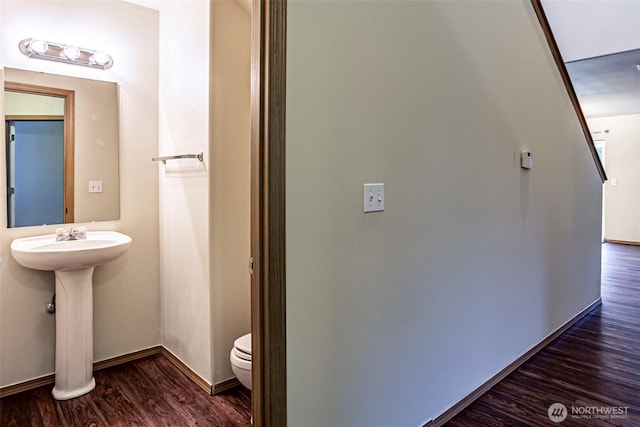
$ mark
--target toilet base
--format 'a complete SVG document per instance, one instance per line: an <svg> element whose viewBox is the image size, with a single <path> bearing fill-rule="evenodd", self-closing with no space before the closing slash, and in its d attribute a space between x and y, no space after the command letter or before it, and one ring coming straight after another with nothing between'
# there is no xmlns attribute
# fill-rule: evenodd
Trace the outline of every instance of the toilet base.
<svg viewBox="0 0 640 427"><path fill-rule="evenodd" d="M240 384L249 390L252 390L252 379L251 362L245 361L237 357L232 350L230 357L232 371L236 377Z"/></svg>

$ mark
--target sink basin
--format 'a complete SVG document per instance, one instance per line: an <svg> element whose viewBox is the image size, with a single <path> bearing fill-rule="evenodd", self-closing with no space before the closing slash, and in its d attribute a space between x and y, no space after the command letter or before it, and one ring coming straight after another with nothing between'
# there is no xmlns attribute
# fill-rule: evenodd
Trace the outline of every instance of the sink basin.
<svg viewBox="0 0 640 427"><path fill-rule="evenodd" d="M95 388L95 381L93 377L93 315L92 278L95 267L110 261L125 253L132 244L132 237L113 231L95 231L86 233L86 239L57 241L55 234L15 239L11 245L11 253L18 263L25 267L38 270L50 270L55 271L56 310L55 385L52 391L53 397L58 400L67 400L86 394Z"/></svg>
<svg viewBox="0 0 640 427"><path fill-rule="evenodd" d="M16 239L11 244L12 255L20 265L33 269L53 271L67 271L83 269L93 267L110 261L125 253L132 243L132 238L124 234L112 231L93 231L86 234L88 238L80 240L55 241L55 234L46 235Z"/></svg>

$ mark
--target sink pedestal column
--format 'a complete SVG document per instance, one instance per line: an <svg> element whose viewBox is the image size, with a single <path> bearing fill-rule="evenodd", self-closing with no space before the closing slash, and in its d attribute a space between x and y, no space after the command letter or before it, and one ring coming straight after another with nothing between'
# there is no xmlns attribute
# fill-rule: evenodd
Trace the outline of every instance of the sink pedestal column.
<svg viewBox="0 0 640 427"><path fill-rule="evenodd" d="M93 375L93 319L92 278L94 267L69 271L55 271L56 283L56 329L55 384L52 393L54 398L58 400L68 400L86 394L95 388L95 382Z"/></svg>

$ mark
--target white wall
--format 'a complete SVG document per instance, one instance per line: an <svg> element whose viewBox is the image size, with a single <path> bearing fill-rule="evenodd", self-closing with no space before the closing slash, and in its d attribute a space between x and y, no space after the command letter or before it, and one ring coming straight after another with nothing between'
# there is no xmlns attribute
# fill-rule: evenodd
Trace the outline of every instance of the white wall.
<svg viewBox="0 0 640 427"><path fill-rule="evenodd" d="M90 230L113 229L131 235L134 243L126 255L111 263L97 268L94 274L94 356L97 361L160 344L160 326L158 224L158 178L157 165L149 160L158 153L158 46L154 36L158 31L157 12L123 2L2 1L2 20L0 24L0 48L3 52L0 67L9 67L118 82L120 86L120 220L85 224ZM0 387L52 373L54 369L55 316L44 313L44 308L54 292L54 273L31 271L20 266L11 258L9 244L15 238L53 232L55 226L6 229L6 206L3 198L0 207L0 255L2 259L0 297ZM75 42L84 47L98 47L110 53L114 59L114 67L106 71L32 59L23 56L17 49L19 39L37 37L60 42ZM4 160L0 167L0 188L5 186Z"/></svg>
<svg viewBox="0 0 640 427"><path fill-rule="evenodd" d="M5 115L37 115L64 116L64 98L19 92L8 91L4 91L5 111Z"/></svg>
<svg viewBox="0 0 640 427"><path fill-rule="evenodd" d="M375 2L296 2L287 3L287 221L287 360L288 424L296 426L417 426L438 415L497 373L600 296L600 225L601 181L533 10L528 2ZM385 182L385 212L362 214L362 195L364 182ZM534 169L525 172L519 166L519 152L526 148L534 152Z"/></svg>
<svg viewBox="0 0 640 427"><path fill-rule="evenodd" d="M640 196L638 190L640 186L640 130L640 114L588 119L589 127L594 131L607 129L608 133L599 133L605 137L605 169L609 179L605 184L604 199L605 212L604 233L605 239L640 243Z"/></svg>
<svg viewBox="0 0 640 427"><path fill-rule="evenodd" d="M212 48L211 75L211 163L210 198L211 268L214 356L214 382L217 383L233 377L229 356L234 340L250 331L250 276L248 270L250 251L250 74L251 16L235 1L216 1L211 3L212 12L211 31Z"/></svg>
<svg viewBox="0 0 640 427"><path fill-rule="evenodd" d="M186 364L207 381L212 382L212 352L209 230L209 182L211 159L208 140L209 122L209 84L208 80L209 54L209 3L202 1L190 1L174 2L166 1L159 4L160 26L160 132L159 151L162 156L204 152L204 163L193 160L181 160L157 164L160 172L161 297L162 305L162 331L164 345Z"/></svg>

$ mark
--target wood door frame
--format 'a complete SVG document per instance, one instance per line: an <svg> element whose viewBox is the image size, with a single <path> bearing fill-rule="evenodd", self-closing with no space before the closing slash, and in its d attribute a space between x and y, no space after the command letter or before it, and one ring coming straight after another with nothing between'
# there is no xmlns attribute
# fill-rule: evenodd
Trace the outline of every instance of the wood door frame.
<svg viewBox="0 0 640 427"><path fill-rule="evenodd" d="M75 186L74 181L75 173L74 168L75 148L75 91L71 90L7 81L4 82L4 90L23 93L64 98L64 175L63 182L64 206L63 219L64 223L74 223L74 190Z"/></svg>
<svg viewBox="0 0 640 427"><path fill-rule="evenodd" d="M285 122L286 42L286 0L253 0L252 7L251 64L251 249L252 263L251 290L252 366L252 410L254 427L277 427L286 425L286 349L285 318L286 310L285 287Z"/></svg>

